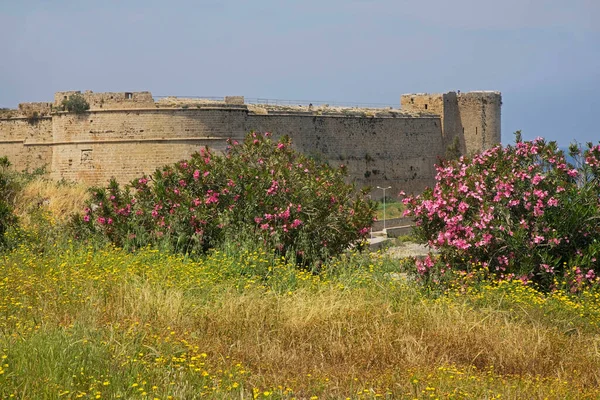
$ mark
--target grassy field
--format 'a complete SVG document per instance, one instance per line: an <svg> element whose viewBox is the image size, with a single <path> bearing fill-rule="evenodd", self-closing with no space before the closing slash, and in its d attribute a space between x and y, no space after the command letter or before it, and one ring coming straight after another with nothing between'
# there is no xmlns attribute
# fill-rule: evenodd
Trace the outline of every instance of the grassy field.
<svg viewBox="0 0 600 400"><path fill-rule="evenodd" d="M332 262L320 275L298 270L261 251L217 252L198 260L165 254L148 248L131 254L115 248L93 249L71 245L41 250L24 245L0 256L0 398L38 399L105 398L150 399L239 398L382 398L561 399L600 398L600 294L590 291L577 296L559 292L545 296L515 281L498 284L459 282L446 291L428 289L413 280L398 278L403 264L380 255L351 255Z"/></svg>
<svg viewBox="0 0 600 400"><path fill-rule="evenodd" d="M402 202L386 200L386 210L385 208L386 215L386 219L399 218L403 216L403 212L405 208ZM377 220L383 220L383 203L378 201L377 206L376 214Z"/></svg>
<svg viewBox="0 0 600 400"><path fill-rule="evenodd" d="M17 208L22 228L9 242L22 244L0 253L0 399L194 399L199 398L234 399L378 399L600 399L600 291L589 290L576 295L560 291L544 295L518 281L497 283L469 281L459 276L451 285L428 287L415 279L406 263L380 254L351 254L332 261L319 274L300 270L263 251L242 250L233 245L228 250L193 259L148 248L133 253L112 247L93 248L67 241L62 226L70 210L80 209L87 194L84 188L34 181L24 188ZM386 218L401 216L402 203L387 203Z"/></svg>

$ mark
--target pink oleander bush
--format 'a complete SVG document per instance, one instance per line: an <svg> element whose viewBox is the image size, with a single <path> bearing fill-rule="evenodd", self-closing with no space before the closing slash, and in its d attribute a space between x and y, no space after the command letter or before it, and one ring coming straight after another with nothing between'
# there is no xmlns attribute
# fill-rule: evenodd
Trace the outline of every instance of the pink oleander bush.
<svg viewBox="0 0 600 400"><path fill-rule="evenodd" d="M294 151L288 138L273 141L268 134L250 133L242 144L229 140L227 154L219 155L206 148L192 155L190 159L156 170L152 176L142 176L123 189L113 180L107 188L95 188L84 214L75 221L80 238L100 234L119 246L136 247L152 244L168 244L172 249L185 252L204 252L227 243L237 245L252 243L275 250L278 254L295 258L299 264L309 264L321 261L363 241L373 220L374 204L368 200L351 185L345 183L346 169L329 167Z"/></svg>
<svg viewBox="0 0 600 400"><path fill-rule="evenodd" d="M569 148L575 164L567 162L564 152L558 149L557 144L540 138L533 141L522 141L518 131L517 140L513 146L498 146L473 157L461 157L458 161L443 162L437 168L436 185L419 196L405 196L403 201L407 208L404 214L416 220L415 235L439 252L415 263L418 271L422 276L479 267L502 279L518 278L528 282L535 282L541 289L549 289L566 279L573 290L596 280L600 272L600 145L589 144L584 152L575 144Z"/></svg>

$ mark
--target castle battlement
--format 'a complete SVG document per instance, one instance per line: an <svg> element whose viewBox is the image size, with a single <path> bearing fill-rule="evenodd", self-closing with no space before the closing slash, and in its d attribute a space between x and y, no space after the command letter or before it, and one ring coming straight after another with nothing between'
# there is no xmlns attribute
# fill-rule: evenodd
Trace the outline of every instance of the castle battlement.
<svg viewBox="0 0 600 400"><path fill-rule="evenodd" d="M392 186L395 191L418 192L433 184L435 173L434 165L452 143L458 139L462 153L475 153L500 143L501 93L492 91L433 94L406 94L401 96L400 107L330 106L326 104L259 104L248 101L242 96L228 96L214 99L167 97L155 99L150 92L118 92L64 91L55 93L54 102L22 103L17 110L0 110L0 156L7 155L17 170L46 167L52 178L81 181L90 184L104 184L113 176L123 183L165 164L178 161L205 146L225 152L227 137L242 140L250 130L273 132L274 136L289 135L298 150L334 165L345 164L352 179L360 185ZM81 94L91 107L88 111L78 114L62 111L62 102L75 94Z"/></svg>

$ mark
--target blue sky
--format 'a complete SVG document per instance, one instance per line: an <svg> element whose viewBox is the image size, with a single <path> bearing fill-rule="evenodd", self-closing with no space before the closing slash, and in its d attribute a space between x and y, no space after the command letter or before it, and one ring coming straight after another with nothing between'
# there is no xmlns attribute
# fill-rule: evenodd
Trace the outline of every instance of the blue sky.
<svg viewBox="0 0 600 400"><path fill-rule="evenodd" d="M541 136L566 144L573 139L583 142L600 140L596 117L600 104L600 0L477 0L347 0L174 1L134 0L126 1L0 0L0 107L15 108L20 101L50 101L57 90L128 91L149 90L155 95L192 95L205 96L242 95L253 97L398 104L401 93L483 90L500 90L503 94L503 143L511 143L514 130L521 129L526 139Z"/></svg>

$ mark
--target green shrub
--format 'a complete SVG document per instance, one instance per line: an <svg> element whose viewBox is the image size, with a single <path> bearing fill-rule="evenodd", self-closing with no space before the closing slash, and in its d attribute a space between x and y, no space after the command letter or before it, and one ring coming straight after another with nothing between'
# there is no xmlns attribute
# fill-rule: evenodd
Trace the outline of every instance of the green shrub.
<svg viewBox="0 0 600 400"><path fill-rule="evenodd" d="M28 115L27 116L27 120L29 124L34 125L40 120L40 117L39 112L35 111Z"/></svg>
<svg viewBox="0 0 600 400"><path fill-rule="evenodd" d="M81 94L72 94L68 99L64 99L62 103L63 109L67 111L79 114L86 112L90 107L89 103L85 99Z"/></svg>
<svg viewBox="0 0 600 400"><path fill-rule="evenodd" d="M275 143L269 136L250 133L242 145L231 140L226 156L215 155L208 149L204 149L187 160L158 169L151 177L141 177L123 189L113 180L106 189L100 188L93 189L91 201L77 225L85 230L80 235L100 234L120 246L142 246L150 243L167 244L175 250L187 252L203 252L226 244L260 246L275 249L279 254L295 258L301 265L322 261L360 242L366 237L373 219L374 203L369 201L351 185L345 183L346 168L330 168L292 150L290 140L284 137Z"/></svg>
<svg viewBox="0 0 600 400"><path fill-rule="evenodd" d="M8 228L16 223L16 218L13 212L13 205L14 197L16 194L17 189L13 174L8 169L10 163L6 157L0 157L0 245L5 245L5 234Z"/></svg>
<svg viewBox="0 0 600 400"><path fill-rule="evenodd" d="M434 270L469 270L474 267L482 267L502 279L517 277L525 281L533 281L545 289L552 288L558 280L566 279L573 290L596 280L600 272L600 205L600 147L589 143L586 151L572 145L571 154L578 166L571 165L554 142L547 142L540 138L529 142L521 140L518 133L515 146L499 146L473 157L462 157L458 160L442 163L438 168L435 187L426 191L420 196L406 198L407 214L415 218L417 236L439 251L439 257L430 257L416 263L419 271L423 276Z"/></svg>

